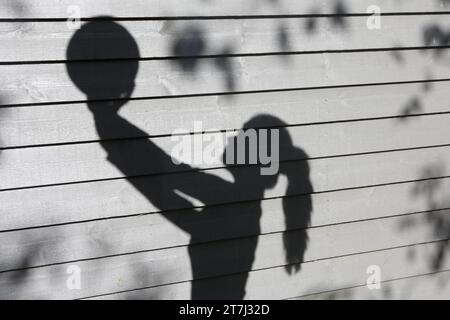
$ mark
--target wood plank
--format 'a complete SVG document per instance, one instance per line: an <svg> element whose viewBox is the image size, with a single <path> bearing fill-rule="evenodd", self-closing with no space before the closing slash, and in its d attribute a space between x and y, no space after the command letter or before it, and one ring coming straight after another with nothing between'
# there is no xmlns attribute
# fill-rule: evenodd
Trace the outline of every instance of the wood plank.
<svg viewBox="0 0 450 320"><path fill-rule="evenodd" d="M154 203L136 190L133 185L143 183L151 191L154 186L163 188L163 181L170 184L170 179L156 176L123 180L102 181L70 185L66 185L0 192L1 212L0 216L2 228L9 229L62 223L154 212L163 210L189 208L185 203L165 202L163 195L158 203ZM450 168L445 161L450 158L450 148L427 149L375 154L328 159L316 159L308 162L311 172L310 180L314 191L318 192L355 187L448 176ZM206 196L196 198L195 206L228 203L241 200L258 200L262 198L279 197L288 194L299 194L308 192L305 183L295 185L288 193L286 180L283 175L274 188L265 192L264 197L258 197L249 190L224 191L217 185L199 184L197 181L199 173L187 173L177 175L176 179L186 183L185 193L189 191L189 186L196 185L199 193L206 192ZM361 192L364 196L356 198L371 203L377 199L378 189L369 188ZM226 181L230 181L232 177L226 168L209 172L213 177L218 176ZM407 191L395 193L409 209ZM343 201L345 206L351 205L353 192ZM289 167L297 171L305 164L293 163ZM423 204L416 208L420 211L424 208ZM380 198L389 199L389 194ZM290 170L286 163L286 173ZM304 182L308 177L300 177ZM166 193L168 198L172 191ZM352 218L357 219L358 215Z"/></svg>
<svg viewBox="0 0 450 320"><path fill-rule="evenodd" d="M34 251L37 244L39 252L28 267L84 259L164 248L235 238L285 231L287 229L304 228L309 226L308 217L295 218L299 215L308 215L305 211L309 201L313 204L313 209L310 226L314 228L328 225L407 214L407 213L430 210L428 197L420 197L414 202L413 189L426 188L431 182L422 182L402 185L355 190L313 195L311 200L307 196L296 197L288 200L274 199L257 202L212 207L199 212L187 210L162 214L154 214L102 221L0 233L0 240L3 259L0 263L0 271L18 268L26 253ZM425 221L434 221L430 217L449 217L450 209L437 212L399 219L421 222L429 233L433 233L433 226ZM447 187L450 179L445 179L445 184L435 183L441 189L434 193L434 197L445 199ZM292 223L287 227L285 223L285 214L291 217ZM295 209L285 213L283 207L284 203ZM240 221L241 228L233 227L235 221ZM434 206L433 211L446 204L444 203ZM354 200L356 196L361 196L361 201ZM196 237L192 241L191 234Z"/></svg>
<svg viewBox="0 0 450 320"><path fill-rule="evenodd" d="M428 261L425 257L436 250L437 244L426 244L408 248L401 248L364 254L312 262L303 264L300 272L294 275L288 275L283 267L250 272L246 290L245 299L251 300L260 299L285 299L294 296L309 294L350 286L364 285L368 276L366 272L369 265L379 265L382 271L382 279L387 280L418 275L430 272ZM181 283L129 292L118 293L100 297L100 299L190 299L191 282ZM205 288L210 288L218 283L213 280L205 280L200 283ZM442 270L449 267L449 257L446 255ZM413 263L410 259L411 252L415 252L419 256ZM234 281L234 276L224 278L228 281ZM220 277L217 281L224 280Z"/></svg>
<svg viewBox="0 0 450 320"><path fill-rule="evenodd" d="M2 273L0 282L6 293L4 298L13 298L17 293L11 280L18 279L17 288L27 286L28 295L37 294L35 290L41 287L42 282L55 281L54 287L47 287L48 291L55 291L63 298L74 298L143 287L157 286L170 283L189 281L193 279L187 247L173 248L85 261L80 261L64 264L32 269L25 271L14 271ZM305 262L322 259L373 251L443 239L441 235L430 232L428 226L424 224L417 227L400 231L399 228L407 222L408 217L395 217L380 220L368 221L312 229L308 231L309 243L304 258ZM250 271L246 262L254 242L254 237L202 244L191 247L191 252L208 260L204 266L200 260L195 276L199 279ZM283 234L277 234L257 236L258 244L251 270L255 270L280 266L286 263L283 247ZM81 290L71 290L63 289L67 281L61 281L61 274L67 280L66 270L69 264L80 266L84 280ZM38 250L41 244L37 243L33 249L22 253L22 265L32 266L42 253ZM435 213L425 213L416 218L426 219L425 215L431 215ZM21 273L26 272L26 277L21 281ZM18 256L16 251L13 256ZM45 295L49 293L40 292Z"/></svg>
<svg viewBox="0 0 450 320"><path fill-rule="evenodd" d="M343 1L315 0L305 0L300 2L295 0L280 0L276 2L262 2L258 0L249 0L244 3L238 0L231 0L224 3L213 2L209 3L199 0L137 0L130 3L124 3L118 0L98 0L94 3L83 0L47 0L38 2L19 0L5 0L0 3L0 18L64 18L69 16L68 7L72 5L80 6L83 17L102 15L110 15L124 17L149 17L206 16L249 15L296 14L308 14L321 13L325 14L348 13L366 13L367 8L371 5L379 5L384 12L424 12L447 11L448 7L444 0L434 1L411 0L407 2L392 0L385 1L377 0L347 0Z"/></svg>
<svg viewBox="0 0 450 320"><path fill-rule="evenodd" d="M24 148L3 150L0 169L0 189L15 188L101 179L108 179L134 175L151 174L184 171L196 168L203 169L223 167L222 155L229 138L236 133L217 133L213 134L178 137L166 137L145 139L62 145L33 148ZM279 141L279 159L283 160L311 158L418 147L450 144L448 125L450 121L450 114L441 114L414 118L404 125L397 119L390 119L326 124L314 126L303 126L286 128L294 146L301 145L306 153L285 146L288 141ZM203 160L203 156L211 142L204 140L203 145L196 150L192 149L189 166L174 164L171 156L183 160L174 153L181 144L182 139L186 139L187 147L191 147L196 136L200 139L210 137L220 140L210 161ZM117 121L110 126L116 132L126 132L129 125ZM114 161L122 161L122 167L117 168ZM201 161L193 162L196 156L200 157ZM161 149L152 150L155 145Z"/></svg>
<svg viewBox="0 0 450 320"><path fill-rule="evenodd" d="M244 127L245 121L258 114L270 114L283 120L287 125L304 124L319 122L350 120L379 117L386 117L450 111L446 103L448 96L448 82L443 82L419 83L361 87L337 88L316 90L244 94L236 95L231 99L225 96L212 96L147 100L131 100L121 111L121 115L149 135L168 135L194 121L202 121L204 132L213 129L226 130ZM91 112L82 102L78 104L40 105L24 108L10 107L1 109L0 126L1 147L11 147L95 140L99 139ZM110 121L108 113L100 104L94 109L105 122ZM110 130L103 138L122 138L120 131Z"/></svg>
<svg viewBox="0 0 450 320"><path fill-rule="evenodd" d="M206 94L211 93L328 86L437 79L450 78L450 66L432 52L425 52L417 50L403 52L402 58L403 62L399 62L390 52L354 52L350 53L293 55L288 63L279 56L261 56L225 58L208 58L200 59L195 63L191 72L185 72L179 60L148 60L140 62L134 90L130 97L156 97L191 94ZM16 65L0 65L0 73L4 76L0 80L0 93L4 104L13 104L45 102L77 101L86 99L86 95L77 89L68 76L65 64ZM78 67L79 81L91 99L117 98L132 85L131 80L122 75L132 62L128 61L107 61L101 63L95 62L71 63ZM94 72L93 65L99 66L101 72ZM120 88L119 92L114 92L111 88ZM445 48L442 53L449 51Z"/></svg>
<svg viewBox="0 0 450 320"><path fill-rule="evenodd" d="M362 286L346 289L338 290L301 297L292 300L346 300L350 299L355 300L445 300L450 299L450 286L446 285L450 276L450 271L436 273L382 282L382 290L369 290L366 286Z"/></svg>
<svg viewBox="0 0 450 320"><path fill-rule="evenodd" d="M78 224L55 227L75 242L88 238L107 239L109 232L121 234L143 234L143 230L150 230L152 235L159 234L154 239L161 239L166 246L187 244L187 238L179 235L174 236L181 231L163 217L167 216L170 221L178 220L180 225L187 225L193 221L206 227L211 222L232 216L240 218L258 216L251 209L260 204L262 214L260 219L261 233L267 233L285 230L283 202L294 203L299 208L304 207L310 197L313 209L311 222L311 226L317 226L384 217L446 208L445 202L437 203L431 208L427 197L419 197L413 196L413 190L425 190L434 186L440 186L434 192L435 199L445 199L450 182L450 178L429 180L391 185L321 193L310 195L295 196L286 201L281 198L233 204L220 205L208 208L209 215L192 215L190 210L182 210L164 213L142 214L156 209L143 198L137 197L130 202L126 209L122 206L116 205L106 209L108 214L112 217L119 217L121 213L136 214L142 213L141 215L109 220L100 222L94 221L89 222L90 228ZM73 212L74 217L80 208L75 208L69 203L63 212L58 210L51 210L44 216L33 214L19 214L15 211L7 211L2 217L2 231L65 222L64 219L69 219L68 214ZM27 230L23 238L32 239L41 239L42 235L40 230ZM246 230L231 230L229 237L235 237L247 235ZM0 235L1 238L10 237L20 241L20 233ZM45 234L45 238L49 237L48 244L53 237L52 226ZM96 211L94 206L83 208L87 211ZM152 242L153 248L158 248L158 242ZM223 233L209 236L223 237Z"/></svg>
<svg viewBox="0 0 450 320"><path fill-rule="evenodd" d="M366 27L367 17L346 17L342 20L346 27L342 29L335 26L335 18L316 18L316 29L308 29L309 18L283 19L218 20L176 21L169 20L157 21L124 21L120 23L134 38L138 45L141 57L159 57L193 55L216 55L225 52L237 54L330 50L345 50L375 48L408 47L417 47L429 45L440 45L439 39L434 43L427 43L425 36L434 26L447 31L450 27L450 23L447 15L430 16L387 16L382 18L381 30L370 30ZM67 60L66 51L74 30L69 29L66 22L57 21L55 22L12 22L0 24L0 39L3 45L0 51L0 61L24 61ZM175 50L175 45L183 43L193 43L193 36L202 44L202 50ZM108 58L131 58L124 53L120 55L116 50L105 51L101 56L84 56L91 59ZM117 33L102 34L101 38L108 37L118 42L122 39ZM86 41L93 41L97 38L101 39L98 34L85 34ZM290 58L286 56L286 63Z"/></svg>

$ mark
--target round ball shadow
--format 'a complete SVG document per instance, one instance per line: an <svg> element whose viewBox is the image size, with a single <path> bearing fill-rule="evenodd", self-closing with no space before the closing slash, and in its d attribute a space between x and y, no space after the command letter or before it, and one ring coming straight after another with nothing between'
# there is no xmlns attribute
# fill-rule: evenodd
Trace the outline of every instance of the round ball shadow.
<svg viewBox="0 0 450 320"><path fill-rule="evenodd" d="M134 82L138 69L139 50L136 42L133 37L125 28L114 22L102 20L97 20L86 23L78 30L74 34L69 43L66 56L68 61L66 65L69 76L75 85L90 99L128 99L132 94L134 87Z"/></svg>

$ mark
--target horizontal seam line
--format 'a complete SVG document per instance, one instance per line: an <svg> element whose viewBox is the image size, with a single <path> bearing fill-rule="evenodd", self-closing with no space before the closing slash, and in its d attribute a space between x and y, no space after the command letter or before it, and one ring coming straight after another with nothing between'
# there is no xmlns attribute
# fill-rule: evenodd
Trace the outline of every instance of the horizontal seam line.
<svg viewBox="0 0 450 320"><path fill-rule="evenodd" d="M0 105L0 109L4 108L19 107L27 107L51 105L72 104L76 104L94 102L126 101L156 100L167 99L193 98L200 97L217 96L240 95L251 94L272 93L298 91L321 90L332 89L351 88L379 86L400 85L426 83L433 83L446 82L450 81L450 78L442 78L440 79L425 79L401 81L366 83L360 83L336 85L306 87L288 88L253 90L239 91L217 92L201 93L164 96L135 97L124 99L110 99L106 98L104 99L82 100L58 101L27 103L6 104Z"/></svg>
<svg viewBox="0 0 450 320"><path fill-rule="evenodd" d="M271 126L251 127L233 128L214 130L172 134L164 134L140 136L131 137L109 138L94 140L86 140L63 142L40 144L36 144L16 146L0 147L0 151L23 149L52 147L100 143L105 142L109 143L113 142L117 142L141 140L167 138L177 136L205 135L229 132L236 132L244 130L254 129L258 130L263 129L269 129L292 128L311 126L328 125L335 124L359 122L380 121L380 120L399 119L433 116L450 114L450 110L448 111L432 112L428 113L401 115L385 116L366 118L347 119L341 120L320 121L305 123L284 125L284 126L275 125Z"/></svg>
<svg viewBox="0 0 450 320"><path fill-rule="evenodd" d="M29 186L24 186L0 189L0 192L7 192L21 190L41 188L90 183L120 180L125 180L148 177L153 177L169 175L186 174L200 172L204 172L216 170L227 169L231 170L240 168L253 167L262 167L258 164L248 164L246 165L233 165L217 167L202 168L186 171L181 170L179 171L172 171L153 173L114 177L97 179L66 182ZM450 144L441 144L439 145L431 145L396 149L372 151L348 154L333 155L314 157L299 159L289 159L276 162L280 164L305 161L321 160L338 158L353 157L368 155L387 153L401 152L419 150L441 148L445 148L450 146Z"/></svg>
<svg viewBox="0 0 450 320"><path fill-rule="evenodd" d="M416 183L438 180L450 179L450 176L444 176L442 177L437 177L422 179L410 180L388 183L346 188L328 190L309 193L301 193L272 197L268 197L261 199L255 199L238 201L212 204L204 206L196 206L192 207L153 211L149 212L124 215L112 216L100 218L65 222L45 225L40 225L28 227L3 230L0 230L0 233L4 233L44 228L56 227L87 223L111 220L133 218L156 214L161 214L165 213L170 214L176 212L190 210L233 205L280 199L284 199L307 196L310 195L317 195L364 189L380 187L386 187L396 185ZM446 210L445 208L438 210Z"/></svg>
<svg viewBox="0 0 450 320"><path fill-rule="evenodd" d="M40 60L18 61L6 61L0 62L0 66L4 65L8 66L13 65L54 64L81 63L103 62L140 61L159 61L163 60L202 59L224 58L245 57L279 56L280 55L302 55L346 53L374 52L395 51L431 50L449 49L450 45L442 45L438 46L422 46L400 47L365 48L349 49L338 49L297 51L275 52L247 53L223 54L200 55L194 56L182 55L178 56L144 57L105 58L93 59L54 60Z"/></svg>
<svg viewBox="0 0 450 320"><path fill-rule="evenodd" d="M394 219L408 216L421 215L425 214L430 215L438 213L443 211L447 211L449 209L438 209L434 210L397 215L368 219L332 224L326 224L321 226L296 228L280 231L276 231L258 234L249 235L220 239L178 245L149 249L107 255L88 258L83 258L58 262L49 263L45 264L27 267L5 270L0 271L0 275L3 274L28 270L46 268L50 267L83 262L88 262L113 258L136 255L182 248L197 247L222 243L238 241L242 241L248 239L258 238L262 236L281 235L298 231L325 228L343 225L347 225L356 224L360 222L368 222L372 221ZM317 261L321 259L315 259L310 261ZM432 240L435 241L443 241L443 239L438 240ZM445 214L450 216L450 212Z"/></svg>
<svg viewBox="0 0 450 320"><path fill-rule="evenodd" d="M156 248L150 249L145 249L136 251L112 254L101 256L87 258L83 258L39 265L22 268L12 269L0 271L0 275L4 273L8 273L22 271L26 270L43 268L81 262L86 262L107 259L125 256L135 255L181 248L195 247L199 246L210 245L232 241L239 241L247 239L258 238L261 236L280 235L303 230L311 230L346 225L356 224L362 222L369 222L374 221L400 218L417 215L423 215L425 214L430 215L449 210L449 208L441 208L443 209L438 209L400 214L374 218L370 218L358 220L327 224L308 227L303 227L288 229L280 231L276 231L257 234L237 236L229 238L216 239L205 241ZM435 241L443 241L441 240L432 240ZM450 215L450 212L445 214Z"/></svg>
<svg viewBox="0 0 450 320"><path fill-rule="evenodd" d="M263 19L277 19L300 18L317 18L350 17L364 17L373 16L373 13L359 12L361 13L354 12L356 13L346 13L306 14L294 14L262 15L221 15L199 16L153 16L131 17L122 17L118 16L114 17L84 17L80 18L80 21L144 21L173 20L218 20ZM0 18L0 22L64 22L71 18L68 17L51 17L47 18ZM428 15L446 15L450 14L450 11L419 11L393 12L381 12L379 16L405 16Z"/></svg>
<svg viewBox="0 0 450 320"><path fill-rule="evenodd" d="M357 253L341 255L324 258L313 260L305 261L300 263L296 263L279 265L263 268L255 269L243 272L238 272L222 275L213 276L200 278L192 280L181 281L158 285L139 288L97 295L79 298L79 300L111 295L149 289L178 284L187 283L191 283L195 281L199 281L208 280L226 277L233 276L245 273L250 273L267 270L279 268L291 265L296 265L317 262L334 259L344 258L347 257L373 253L393 250L411 247L449 241L450 239L439 240L426 242L416 243L412 244L381 249L361 252Z"/></svg>
<svg viewBox="0 0 450 320"><path fill-rule="evenodd" d="M335 292L340 291L354 289L367 287L363 284L360 285L357 285L353 286L340 288L313 293L285 298L282 300L287 300L299 298L306 298L312 296L318 295ZM442 270L434 272L424 273L411 276L402 277L390 279L388 280L380 281L380 283L386 283L404 280L411 279L428 276L436 275L444 273L450 272L450 269L444 269L446 270Z"/></svg>

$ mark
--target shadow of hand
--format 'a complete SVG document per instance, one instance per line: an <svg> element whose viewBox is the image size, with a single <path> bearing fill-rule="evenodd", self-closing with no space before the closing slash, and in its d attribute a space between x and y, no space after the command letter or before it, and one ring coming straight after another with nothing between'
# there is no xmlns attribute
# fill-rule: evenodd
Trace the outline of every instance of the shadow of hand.
<svg viewBox="0 0 450 320"><path fill-rule="evenodd" d="M301 270L301 264L303 260L307 242L307 235L305 230L296 230L294 231L288 231L283 235L283 239L285 251L285 257L287 265L285 267L286 272L291 275L297 273Z"/></svg>

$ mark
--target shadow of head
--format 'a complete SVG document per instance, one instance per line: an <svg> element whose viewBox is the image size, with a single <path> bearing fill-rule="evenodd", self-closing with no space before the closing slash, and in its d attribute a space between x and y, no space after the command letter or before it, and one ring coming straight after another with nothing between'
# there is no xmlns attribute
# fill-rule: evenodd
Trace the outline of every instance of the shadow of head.
<svg viewBox="0 0 450 320"><path fill-rule="evenodd" d="M67 70L70 77L74 84L86 95L89 100L108 99L119 99L126 102L132 94L135 84L135 79L138 69L139 50L136 42L131 34L122 26L112 21L107 17L100 17L99 20L95 20L85 24L78 30L74 34L69 43L67 50Z"/></svg>
<svg viewBox="0 0 450 320"><path fill-rule="evenodd" d="M240 130L237 135L228 139L228 142L222 156L222 161L229 169L235 164L247 166L242 170L231 170L236 183L249 183L263 190L272 188L276 185L279 174L278 170L279 166L280 154L289 153L293 148L292 140L286 129L287 124L278 118L271 115L262 114L252 118L243 125L244 129ZM271 166L277 168L273 174L262 174L261 168L266 168Z"/></svg>

